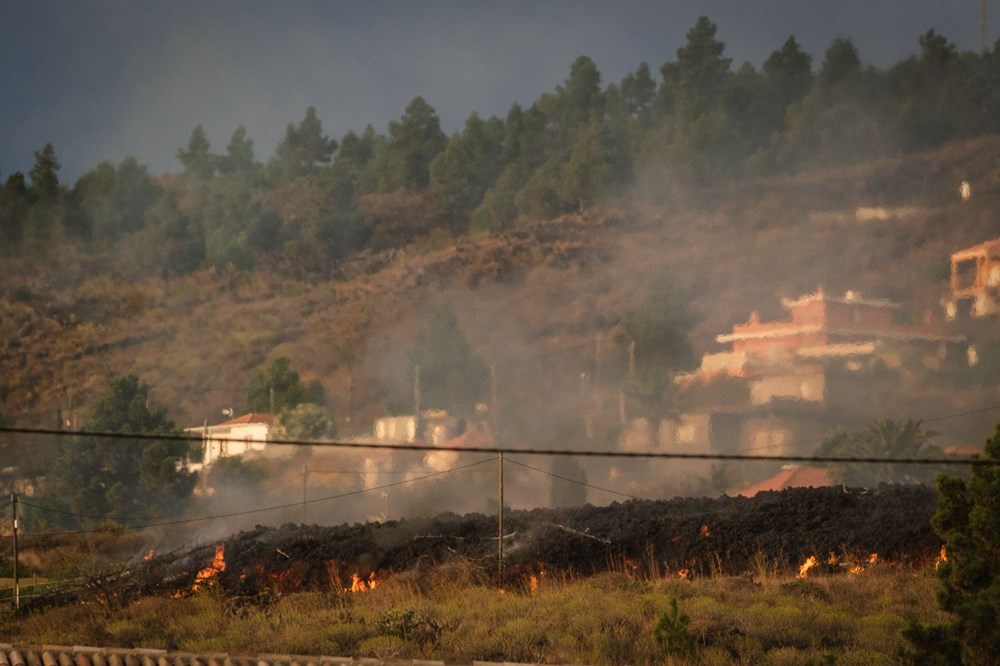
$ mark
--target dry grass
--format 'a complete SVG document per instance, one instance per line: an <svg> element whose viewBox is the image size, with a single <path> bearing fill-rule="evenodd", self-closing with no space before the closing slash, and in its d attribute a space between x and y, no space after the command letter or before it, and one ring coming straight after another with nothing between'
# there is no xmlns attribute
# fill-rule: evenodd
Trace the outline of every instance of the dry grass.
<svg viewBox="0 0 1000 666"><path fill-rule="evenodd" d="M690 620L687 629L696 641L698 664L827 662L832 655L837 664L893 663L902 642L900 631L910 620L937 621L943 619L933 597L938 582L929 568L880 567L853 576L845 573L801 579L777 570L761 558L760 575L738 577L716 576L690 580L620 571L575 580L538 574L534 590L527 579L513 581L502 591L490 585L487 573L466 561L389 576L377 589L363 593L300 593L241 602L211 588L182 599L146 598L124 609L103 614L92 606L80 605L22 617L4 616L0 633L11 642L110 645L240 653L274 652L433 659L467 663L475 660L598 664L649 663L667 659L653 638L653 629L674 598Z"/></svg>

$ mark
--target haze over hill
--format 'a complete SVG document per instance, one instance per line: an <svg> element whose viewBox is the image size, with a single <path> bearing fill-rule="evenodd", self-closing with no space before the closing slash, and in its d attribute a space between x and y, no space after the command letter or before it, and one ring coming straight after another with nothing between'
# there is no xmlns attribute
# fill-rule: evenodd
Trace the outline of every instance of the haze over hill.
<svg viewBox="0 0 1000 666"><path fill-rule="evenodd" d="M995 177L1000 157L1000 142L992 138L960 143L909 157L699 190L696 202L638 202L615 208L599 207L502 234L423 242L346 261L337 277L298 280L263 271L207 270L188 275L129 282L115 276L87 276L86 259L67 261L56 272L13 257L5 260L6 411L30 423L49 424L58 409L85 410L112 374L135 373L151 385L153 397L181 424L195 424L226 407L242 407L251 373L270 359L286 354L306 380L318 379L325 385L339 421L348 416L348 377L355 375L351 429L365 430L382 410L387 390L410 382L405 353L433 307L450 302L474 349L501 368L544 365L544 374L532 381L553 382L572 395L579 372L592 370L594 334L607 335L602 353L608 367L623 363L623 351L610 339L619 320L643 300L650 275L665 268L691 294L698 321L688 336L697 354L719 349L713 338L757 309L770 319L779 315L779 296L797 296L823 285L834 293L850 289L903 302L907 317L942 316L939 301L946 288L944 267L951 252L994 235ZM858 220L857 208L878 206L906 211L883 220ZM957 183L972 172L975 195L969 202L958 201ZM523 391L501 381L501 395Z"/></svg>
<svg viewBox="0 0 1000 666"><path fill-rule="evenodd" d="M150 386L128 399L163 408L183 428L216 423L225 414L267 410L266 388L255 401L249 388L284 359L333 417L340 436L366 436L376 418L416 410L416 366L421 365L422 408L442 408L471 421L476 403L486 404L498 438L565 449L693 445L710 452L763 445L801 454L840 427L852 429L868 419L921 419L974 411L976 416L939 423L944 444L976 445L992 420L1000 342L991 322L941 323L951 252L998 235L994 213L1000 192L1000 145L998 141L1000 51L964 52L932 29L917 38L920 53L884 69L864 65L851 39L835 38L817 63L793 36L780 43L761 65L735 68L712 20L698 17L674 58L653 69L645 62L616 82L605 82L593 59L577 57L563 83L528 106L513 104L504 118L470 115L461 131L447 136L434 107L417 95L383 135L372 127L331 138L311 105L264 162L243 125L220 150L198 124L177 152L183 171L155 176L134 158L100 163L69 187L60 180L59 152L51 143L37 152L29 175L10 174L0 191L0 228L4 235L0 305L0 411L19 426L76 427L92 422L112 377L131 374ZM723 351L714 339L754 313L765 322L782 318L781 300L820 291L898 301L891 326L932 325L941 348L914 362L893 350L834 349L837 368L794 365L792 375L770 375L785 393L753 396L749 376L681 389L674 377L697 366L702 353ZM851 413L800 399L810 383L846 369L871 386L873 398ZM954 368L954 350L972 341L979 365ZM658 479L646 479L637 488L671 491ZM786 425L804 416L808 430Z"/></svg>

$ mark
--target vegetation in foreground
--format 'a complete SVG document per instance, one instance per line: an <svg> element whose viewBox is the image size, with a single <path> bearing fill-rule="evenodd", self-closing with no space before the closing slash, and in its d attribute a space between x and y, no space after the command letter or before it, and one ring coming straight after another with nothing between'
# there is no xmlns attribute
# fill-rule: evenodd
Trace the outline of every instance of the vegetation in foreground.
<svg viewBox="0 0 1000 666"><path fill-rule="evenodd" d="M399 573L367 592L299 593L280 597L231 598L210 587L183 598L146 598L121 609L99 604L79 605L21 617L5 614L0 633L14 643L107 645L256 654L262 652L440 659L468 663L474 660L610 664L659 662L713 664L746 663L793 664L816 663L857 664L896 663L905 645L902 630L913 622L944 622L947 618L936 602L937 579L931 567L876 565L856 574L841 573L797 578L762 563L754 574L740 577L715 576L692 580L639 577L620 571L579 579L541 575L522 579L500 591L479 568L461 561L428 570Z"/></svg>

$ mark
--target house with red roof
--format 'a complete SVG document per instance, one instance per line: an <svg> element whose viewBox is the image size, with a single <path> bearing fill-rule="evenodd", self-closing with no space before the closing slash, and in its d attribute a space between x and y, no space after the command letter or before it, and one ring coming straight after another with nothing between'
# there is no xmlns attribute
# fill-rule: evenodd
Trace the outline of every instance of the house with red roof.
<svg viewBox="0 0 1000 666"><path fill-rule="evenodd" d="M928 318L913 323L899 314L900 306L889 299L866 297L855 290L833 295L820 287L815 292L782 301L787 317L765 322L756 311L715 339L729 348L722 352L705 354L698 370L675 378L683 397L696 408L652 426L649 437L635 438L634 448L648 447L651 439L666 450L702 452L781 454L808 454L834 427L859 427L877 414L900 414L911 408L904 398L923 389L930 377L944 369L966 367L970 361L968 341Z"/></svg>
<svg viewBox="0 0 1000 666"><path fill-rule="evenodd" d="M866 360L879 359L892 365L914 359L933 370L947 360L966 362L967 343L964 337L949 334L929 321L915 326L895 322L894 313L900 306L890 300L867 298L855 291L848 291L842 296L830 295L821 286L816 292L793 299L782 299L782 306L790 312L787 319L770 322L762 322L756 311L751 312L747 322L733 325L732 332L716 336L716 342L731 345L728 351L704 355L700 368L691 379L709 379L721 375L745 378L782 376L787 369L817 368L835 362L843 362L856 369ZM824 394L822 385L799 381L800 387L796 395L782 396L821 402ZM758 402L766 402L771 393L762 385Z"/></svg>
<svg viewBox="0 0 1000 666"><path fill-rule="evenodd" d="M219 424L185 428L186 432L202 436L203 442L203 466L208 467L221 458L229 456L242 456L250 454L264 454L275 422L274 414L267 413L247 413Z"/></svg>

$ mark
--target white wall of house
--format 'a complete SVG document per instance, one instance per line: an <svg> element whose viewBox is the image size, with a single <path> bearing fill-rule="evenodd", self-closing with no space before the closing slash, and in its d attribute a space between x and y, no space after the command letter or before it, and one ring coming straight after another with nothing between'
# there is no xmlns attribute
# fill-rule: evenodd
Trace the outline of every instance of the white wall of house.
<svg viewBox="0 0 1000 666"><path fill-rule="evenodd" d="M193 434L201 434L204 439L203 460L202 465L207 468L221 458L229 456L244 456L250 454L261 454L266 450L270 429L269 425L265 423L246 423L244 424L221 425L186 429Z"/></svg>

